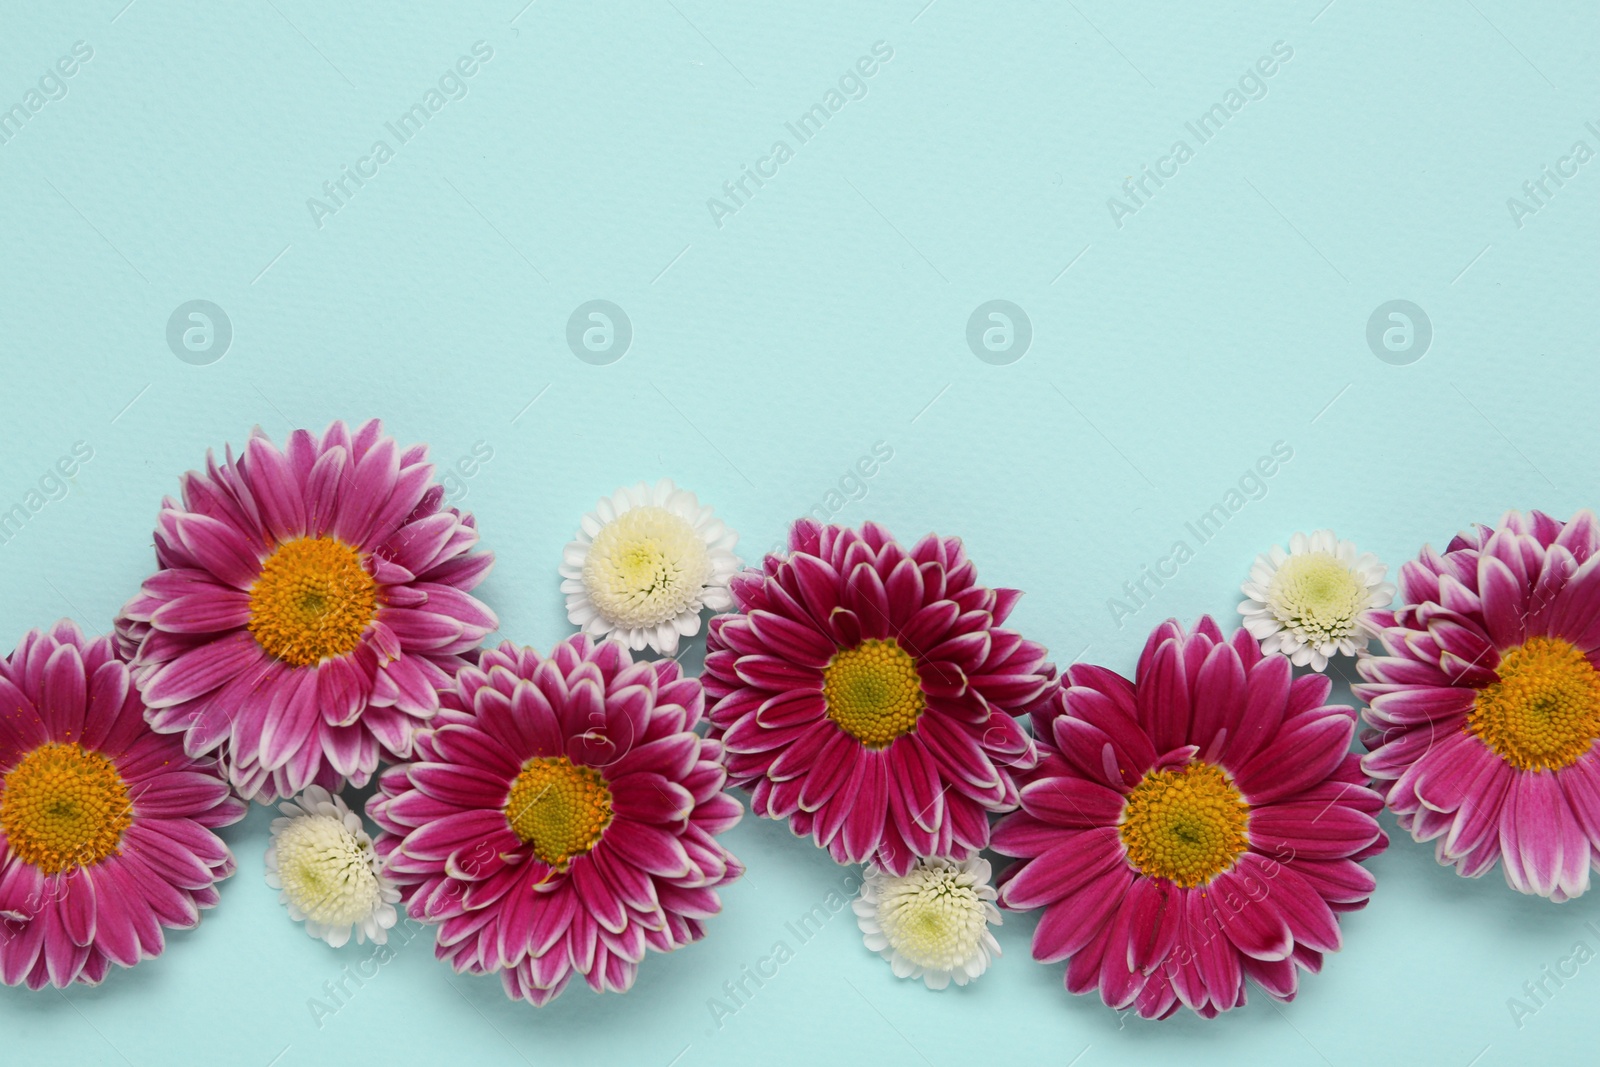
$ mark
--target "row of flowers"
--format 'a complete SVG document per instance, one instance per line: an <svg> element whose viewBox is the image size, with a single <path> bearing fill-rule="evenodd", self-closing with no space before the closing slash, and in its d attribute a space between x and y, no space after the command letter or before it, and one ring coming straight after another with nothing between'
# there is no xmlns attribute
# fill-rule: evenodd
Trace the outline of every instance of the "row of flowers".
<svg viewBox="0 0 1600 1067"><path fill-rule="evenodd" d="M784 551L741 571L734 534L691 494L667 482L618 491L585 518L559 569L575 633L545 656L508 642L483 648L498 620L472 593L490 568L472 518L447 505L422 446L403 449L373 422L293 434L282 449L261 435L182 479L182 500L164 500L155 532L156 570L116 619L114 636L91 639L70 623L28 633L0 669L0 981L36 988L91 982L162 952L165 930L194 927L235 863L216 830L243 817L249 800L278 804L266 874L294 919L331 944L384 939L401 911L436 928L436 955L459 972L499 975L509 996L544 1005L577 976L597 991L627 991L643 958L697 941L742 867L718 839L741 818L740 788L758 817L782 819L841 863L867 865L855 910L867 947L935 989L976 979L999 953L1000 908L1040 913L1031 948L1041 963L1064 962L1066 988L1154 1018L1187 1007L1206 1017L1245 1003L1247 979L1283 1000L1342 943L1338 914L1365 906L1376 884L1362 862L1386 848L1380 809L1465 877L1500 868L1512 888L1561 902L1586 891L1600 848L1600 524L1586 511L1563 523L1535 511L1474 528L1402 567L1397 610L1383 564L1323 530L1258 557L1243 587L1242 629L1165 622L1151 634L1131 678L1087 663L1056 671L1043 646L1004 626L1021 593L982 585L958 539L930 536L906 547L873 522L857 530L799 520ZM1366 755L1356 755L1357 711L1328 703L1330 658L1356 655ZM710 611L703 678L686 677L672 657ZM365 824L338 793L378 779ZM992 881L983 848L1014 860Z"/></svg>

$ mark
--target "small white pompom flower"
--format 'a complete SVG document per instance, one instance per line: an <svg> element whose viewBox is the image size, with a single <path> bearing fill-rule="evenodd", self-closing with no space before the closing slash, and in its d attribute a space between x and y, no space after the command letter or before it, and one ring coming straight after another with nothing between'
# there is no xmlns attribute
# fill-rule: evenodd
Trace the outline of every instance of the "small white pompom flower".
<svg viewBox="0 0 1600 1067"><path fill-rule="evenodd" d="M1002 923L988 861L977 856L961 861L944 858L921 858L905 876L896 876L868 863L860 893L852 905L867 947L889 961L894 974L902 978L921 978L930 989L945 989L952 980L959 986L979 977L1002 951L988 926Z"/></svg>
<svg viewBox="0 0 1600 1067"><path fill-rule="evenodd" d="M341 798L313 784L295 800L279 804L282 815L271 823L272 843L266 853L266 883L277 890L293 921L303 921L308 934L338 948L348 942L353 931L357 941L384 944L398 917L399 890L382 874L380 862L360 818Z"/></svg>
<svg viewBox="0 0 1600 1067"><path fill-rule="evenodd" d="M1297 532L1291 537L1287 553L1280 545L1258 556L1241 590L1247 599L1238 606L1245 628L1260 642L1264 653L1283 653L1297 666L1309 665L1322 672L1333 654L1351 656L1365 649L1376 633L1363 621L1366 611L1389 606L1397 589L1384 579L1388 568L1371 553L1358 554L1354 542L1337 539L1331 530L1320 530L1308 535Z"/></svg>
<svg viewBox="0 0 1600 1067"><path fill-rule="evenodd" d="M676 655L680 639L699 632L702 610L725 611L733 606L728 584L742 564L733 551L739 537L691 492L677 487L670 479L649 487L643 482L602 499L594 512L585 515L576 538L566 546L560 571L570 621L597 639L611 636L637 651L648 647L667 656Z"/></svg>

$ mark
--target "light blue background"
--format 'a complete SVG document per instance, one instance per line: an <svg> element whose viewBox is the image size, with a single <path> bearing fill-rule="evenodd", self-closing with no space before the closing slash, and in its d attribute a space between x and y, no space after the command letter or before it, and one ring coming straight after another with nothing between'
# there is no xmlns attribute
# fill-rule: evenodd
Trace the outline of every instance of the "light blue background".
<svg viewBox="0 0 1600 1067"><path fill-rule="evenodd" d="M212 445L373 415L449 464L484 442L494 456L463 488L499 564L483 589L509 637L545 648L567 632L555 567L580 515L619 484L670 475L714 503L758 554L881 440L894 454L837 517L963 535L985 581L1028 590L1014 621L1066 663L1080 656L1126 672L1155 622L1232 611L1252 556L1296 530L1330 525L1392 564L1512 505L1567 513L1596 502L1597 161L1517 227L1505 202L1600 124L1593 6L1484 0L1396 5L1358 0L1213 5L809 0L786 8L697 0L608 3L318 4L302 0L31 4L0 2L0 108L16 104L79 39L95 55L0 151L0 511L19 501L78 440L95 450L68 490L0 548L0 645L64 614L100 631L153 565L150 534L159 501ZM1563 907L1514 894L1497 874L1467 883L1406 838L1377 860L1374 903L1345 921L1346 945L1287 1007L1262 997L1218 1021L1122 1019L1027 956L1032 917L1006 916L1003 959L974 987L937 994L893 978L843 911L803 947L785 930L845 874L783 826L748 818L728 839L750 868L700 945L647 960L631 995L597 997L577 985L544 1011L504 999L496 978L455 977L416 939L319 1029L306 1003L371 948L330 949L293 926L262 880L266 812L227 832L240 863L219 907L157 959L89 991L0 991L2 1058L12 1063L481 1064L1023 1063L1522 1064L1592 1058L1600 963L1590 964L1519 1030L1505 1004L1600 919L1600 893ZM1295 457L1121 629L1105 605L1280 439ZM494 59L319 230L306 205L480 39ZM596 297L624 307L636 336L620 363L590 366L566 348L568 314ZM1436 334L1420 363L1387 365L1366 346L1368 315L1397 297L1423 306ZM1025 308L1035 337L1020 362L989 366L966 347L968 314L995 297ZM220 363L182 363L164 341L172 310L197 297L225 308L235 336ZM1267 88L1203 146L1184 129L1279 40L1294 48ZM784 130L881 39L895 57L806 145ZM719 1031L706 1003L781 938L797 956ZM1195 157L1118 229L1106 199L1182 137ZM796 154L720 229L705 202L782 138Z"/></svg>

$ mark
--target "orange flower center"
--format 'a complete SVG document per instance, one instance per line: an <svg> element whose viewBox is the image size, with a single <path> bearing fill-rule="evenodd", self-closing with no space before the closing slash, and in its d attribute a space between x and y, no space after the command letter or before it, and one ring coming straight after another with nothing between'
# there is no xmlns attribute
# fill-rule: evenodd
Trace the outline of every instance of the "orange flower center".
<svg viewBox="0 0 1600 1067"><path fill-rule="evenodd" d="M601 773L595 768L575 765L565 757L530 758L513 784L504 810L511 829L544 863L563 869L573 857L587 853L597 844L612 818L612 796Z"/></svg>
<svg viewBox="0 0 1600 1067"><path fill-rule="evenodd" d="M823 692L830 719L869 748L881 749L913 729L925 707L925 701L914 659L891 638L887 640L869 639L856 647L837 651L824 670Z"/></svg>
<svg viewBox="0 0 1600 1067"><path fill-rule="evenodd" d="M75 743L48 743L30 751L5 777L0 797L0 823L12 849L22 860L46 874L55 874L74 866L90 866L117 853L122 833L132 822L131 802L126 785L110 760Z"/></svg>
<svg viewBox="0 0 1600 1067"><path fill-rule="evenodd" d="M251 612L248 630L262 648L271 655L296 667L304 667L354 652L377 611L377 584L362 566L360 552L334 538L300 538L282 543L263 564L261 574L249 591Z"/></svg>
<svg viewBox="0 0 1600 1067"><path fill-rule="evenodd" d="M1568 766L1593 747L1600 734L1600 675L1584 654L1568 642L1556 638L1536 637L1505 653L1497 670L1498 680L1479 690L1464 727L1512 766L1525 771L1555 770Z"/></svg>
<svg viewBox="0 0 1600 1067"><path fill-rule="evenodd" d="M1249 806L1221 767L1197 761L1177 770L1153 770L1147 773L1126 799L1119 831L1131 864L1144 874L1166 879L1186 888L1203 885L1230 867L1247 848Z"/></svg>

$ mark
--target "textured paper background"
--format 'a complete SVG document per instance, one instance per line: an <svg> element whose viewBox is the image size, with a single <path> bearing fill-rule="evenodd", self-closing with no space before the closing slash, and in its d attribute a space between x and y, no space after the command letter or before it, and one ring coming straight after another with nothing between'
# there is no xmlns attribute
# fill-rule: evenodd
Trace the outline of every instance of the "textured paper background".
<svg viewBox="0 0 1600 1067"><path fill-rule="evenodd" d="M1588 5L1477 0L1398 5L1351 0L1216 5L925 1L759 5L695 1L322 5L299 0L28 4L0 2L0 109L0 211L0 508L28 511L0 545L0 645L64 614L100 630L153 564L149 534L160 499L214 445L372 414L446 464L491 451L455 489L500 560L482 593L502 615L504 636L545 648L567 632L554 568L580 514L620 483L669 474L716 504L757 555L809 508L851 523L873 516L909 539L932 529L963 535L986 581L1029 591L1014 620L1065 663L1081 656L1128 672L1150 625L1213 611L1229 621L1251 556L1295 530L1331 525L1393 563L1511 505L1566 513L1595 502L1594 338L1600 161L1577 166L1574 141L1600 152L1596 14ZM1029 917L1006 918L1003 958L976 987L937 994L893 978L841 912L804 944L787 929L846 874L782 826L748 819L730 837L749 868L702 944L646 963L631 995L598 997L577 986L543 1012L504 1000L497 979L454 976L413 939L320 1026L307 1003L347 969L371 973L370 948L330 949L293 926L261 880L267 813L228 831L240 868L199 930L172 937L167 955L92 990L0 992L5 1062L98 1064L575 1063L966 1063L998 1056L1049 1064L1517 1064L1591 1055L1600 963L1587 965L1518 1029L1506 1003L1600 926L1600 894L1561 907L1453 875L1407 838L1377 860L1374 903L1345 922L1346 946L1288 1007L1261 998L1218 1022L1124 1020L1028 958ZM601 366L568 349L568 317L597 298L624 308L633 336L622 360ZM1202 546L1186 529L1281 440L1294 456ZM1024 310L1030 347L979 359L966 341L973 309L999 298ZM1368 318L1397 298L1424 308L1432 343L1385 356L1368 347ZM168 319L192 299L221 307L232 337L219 353L168 348ZM804 142L788 129L879 43L893 55ZM707 1003L783 940L795 957L717 1029ZM1106 605L1183 539L1194 553L1130 619ZM1230 112L1226 95L1277 44L1285 59ZM1147 167L1177 172L1114 211L1107 201ZM94 454L62 489L45 476L79 441ZM481 40L493 54L459 82L440 79ZM45 79L80 40L93 54L69 79ZM1533 201L1522 189L1548 168L1577 172ZM387 128L416 103L427 121L404 142ZM1186 126L1220 103L1227 121L1203 141ZM369 175L334 202L322 191L349 167ZM771 176L729 200L722 186L759 167ZM847 476L876 447L893 455L860 482Z"/></svg>

